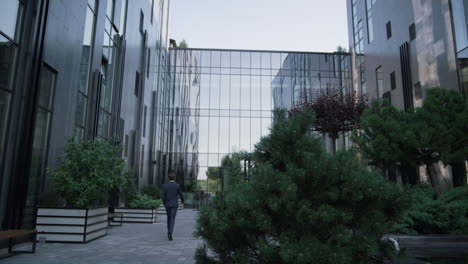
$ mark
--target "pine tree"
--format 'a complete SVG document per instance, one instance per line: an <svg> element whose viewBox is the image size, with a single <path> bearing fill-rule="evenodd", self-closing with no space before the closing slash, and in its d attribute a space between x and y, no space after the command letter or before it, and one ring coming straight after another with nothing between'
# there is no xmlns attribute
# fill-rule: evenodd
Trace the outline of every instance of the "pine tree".
<svg viewBox="0 0 468 264"><path fill-rule="evenodd" d="M211 205L201 210L197 224L196 235L204 239L205 245L198 249L196 256L197 262L206 264L225 263L265 264L276 263L315 263L320 264L379 263L379 246L382 235L392 227L407 203L400 186L389 183L380 175L363 165L352 151L342 151L333 156L325 151L321 140L307 133L313 123L313 114L306 112L287 118L285 111L277 111L275 116L270 135L264 138L257 144L252 158L255 165L248 182L240 182L221 195L217 196Z"/></svg>
<svg viewBox="0 0 468 264"><path fill-rule="evenodd" d="M431 184L445 192L452 182L444 182L437 170L435 164L442 160L445 164L463 163L468 157L468 109L463 97L456 92L440 88L428 89L427 96L421 108L411 109L407 111L399 110L383 102L377 101L373 103L371 108L365 111L361 120L361 130L355 135L354 140L358 145L365 158L378 167L383 168L398 164L412 166L426 165Z"/></svg>

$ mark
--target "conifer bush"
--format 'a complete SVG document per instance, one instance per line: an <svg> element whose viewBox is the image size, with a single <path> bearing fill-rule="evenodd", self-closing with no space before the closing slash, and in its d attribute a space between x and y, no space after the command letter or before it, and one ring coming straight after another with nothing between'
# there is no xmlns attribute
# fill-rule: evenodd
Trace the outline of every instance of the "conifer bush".
<svg viewBox="0 0 468 264"><path fill-rule="evenodd" d="M313 122L313 114L307 112L287 118L285 110L276 111L270 135L263 138L256 146L252 161L254 165L248 181L240 182L221 195L217 195L211 204L200 211L195 235L204 239L204 245L197 250L196 257L197 263L211 264L222 263L268 264L273 263L314 263L319 264L382 263L379 250L382 235L392 228L408 204L407 196L403 195L402 187L388 182L380 175L364 166L353 151L342 151L332 155L325 151L321 140L308 133Z"/></svg>

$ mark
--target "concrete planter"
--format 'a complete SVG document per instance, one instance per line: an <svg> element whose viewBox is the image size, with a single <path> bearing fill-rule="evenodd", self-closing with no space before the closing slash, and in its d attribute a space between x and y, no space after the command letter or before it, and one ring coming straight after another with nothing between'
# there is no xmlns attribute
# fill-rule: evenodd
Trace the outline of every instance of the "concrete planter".
<svg viewBox="0 0 468 264"><path fill-rule="evenodd" d="M114 213L122 213L122 221L125 223L149 223L151 224L156 222L156 209L140 209L120 208L116 208ZM118 218L115 220L119 220Z"/></svg>
<svg viewBox="0 0 468 264"><path fill-rule="evenodd" d="M82 243L86 243L107 235L107 230L108 226L107 221L108 207L88 209L56 208L44 208L42 207L37 209L36 228L38 231L37 239L45 238L46 242Z"/></svg>

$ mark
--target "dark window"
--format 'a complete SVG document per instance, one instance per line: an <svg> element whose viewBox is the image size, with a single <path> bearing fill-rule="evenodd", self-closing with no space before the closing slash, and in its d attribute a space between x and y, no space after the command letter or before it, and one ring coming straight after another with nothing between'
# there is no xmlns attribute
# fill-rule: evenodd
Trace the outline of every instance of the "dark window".
<svg viewBox="0 0 468 264"><path fill-rule="evenodd" d="M422 99L422 90L421 83L419 82L417 82L414 86L415 99Z"/></svg>
<svg viewBox="0 0 468 264"><path fill-rule="evenodd" d="M396 83L395 72L392 72L390 75L391 88L392 90L396 89Z"/></svg>
<svg viewBox="0 0 468 264"><path fill-rule="evenodd" d="M143 144L141 149L140 164L140 179L143 175L144 171L143 172L144 166L144 151L145 147Z"/></svg>
<svg viewBox="0 0 468 264"><path fill-rule="evenodd" d="M151 55L151 51L149 47L148 49L148 53L147 62L147 78L149 78L150 68Z"/></svg>
<svg viewBox="0 0 468 264"><path fill-rule="evenodd" d="M387 40L388 38L389 40L392 36L392 33L391 22L390 20L386 25Z"/></svg>
<svg viewBox="0 0 468 264"><path fill-rule="evenodd" d="M383 97L384 101L385 99L391 106L391 95L390 91L388 91L384 93L382 97Z"/></svg>
<svg viewBox="0 0 468 264"><path fill-rule="evenodd" d="M140 12L140 19L139 30L142 35L144 31L144 14L142 10Z"/></svg>
<svg viewBox="0 0 468 264"><path fill-rule="evenodd" d="M410 25L409 30L410 41L414 40L416 37L416 30L415 25L414 23Z"/></svg>
<svg viewBox="0 0 468 264"><path fill-rule="evenodd" d="M124 154L126 158L128 155L129 141L129 137L126 133L125 135L124 144Z"/></svg>
<svg viewBox="0 0 468 264"><path fill-rule="evenodd" d="M146 127L147 111L147 107L145 104L144 109L144 115L143 119L144 117L143 124L143 137L145 137L146 133Z"/></svg>
<svg viewBox="0 0 468 264"><path fill-rule="evenodd" d="M140 84L140 74L137 70L135 78L135 88L134 92L135 96L139 97L137 96L139 96Z"/></svg>
<svg viewBox="0 0 468 264"><path fill-rule="evenodd" d="M48 143L50 133L51 123L53 112L53 105L55 86L57 76L57 72L50 67L44 64L41 70L39 80L39 91L36 111L34 131L33 137L32 154L33 158L31 162L30 171L32 180L29 184L30 190L43 191L47 161Z"/></svg>

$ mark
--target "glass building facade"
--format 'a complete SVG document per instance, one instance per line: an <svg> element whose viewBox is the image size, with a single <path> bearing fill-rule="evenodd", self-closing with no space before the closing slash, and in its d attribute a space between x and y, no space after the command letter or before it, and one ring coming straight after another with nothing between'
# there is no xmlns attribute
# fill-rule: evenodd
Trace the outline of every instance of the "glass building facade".
<svg viewBox="0 0 468 264"><path fill-rule="evenodd" d="M209 167L219 167L223 158L230 153L238 151L252 151L262 136L267 135L272 121L272 111L275 107L290 108L304 96L315 90L328 89L351 89L350 55L335 53L316 53L204 49L170 49L170 74L171 78L166 91L167 102L164 113L165 122L169 128L167 144L162 155L166 170L188 170L193 177L204 178Z"/></svg>
<svg viewBox="0 0 468 264"><path fill-rule="evenodd" d="M43 195L54 189L46 173L47 169L57 167L64 154L64 146L70 138L86 140L98 139L109 140L124 146L123 156L128 166L137 174L139 188L154 182L157 165L154 161L166 133L162 130L161 113L164 88L168 79L167 60L169 0L87 0L75 1L25 0L2 0L0 4L0 229L34 228L34 211Z"/></svg>

